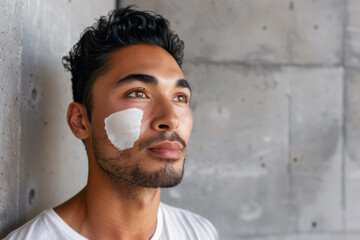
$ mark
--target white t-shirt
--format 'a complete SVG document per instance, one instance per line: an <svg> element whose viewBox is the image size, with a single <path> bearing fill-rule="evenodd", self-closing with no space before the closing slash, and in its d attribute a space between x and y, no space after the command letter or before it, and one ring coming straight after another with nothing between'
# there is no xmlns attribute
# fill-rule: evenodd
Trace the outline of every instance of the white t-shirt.
<svg viewBox="0 0 360 240"><path fill-rule="evenodd" d="M161 202L157 216L157 224L156 231L150 240L191 240L195 239L208 240L217 240L218 236L217 232L212 224L206 219L189 211L169 206ZM59 215L52 209L49 209L42 212L36 217L18 229L10 233L4 240L46 240L50 239L55 240L88 240L78 233L65 223Z"/></svg>

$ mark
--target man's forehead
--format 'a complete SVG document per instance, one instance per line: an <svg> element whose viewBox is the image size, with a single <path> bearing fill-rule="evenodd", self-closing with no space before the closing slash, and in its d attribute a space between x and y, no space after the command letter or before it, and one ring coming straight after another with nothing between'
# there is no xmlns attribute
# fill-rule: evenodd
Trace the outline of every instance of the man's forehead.
<svg viewBox="0 0 360 240"><path fill-rule="evenodd" d="M137 44L122 48L110 54L108 61L109 70L113 72L118 75L118 80L132 74L140 74L152 76L159 79L173 79L175 80L184 79L184 75L181 69L176 61L167 51L162 48L157 46L141 44Z"/></svg>
<svg viewBox="0 0 360 240"><path fill-rule="evenodd" d="M117 50L111 53L109 57L110 62L113 64L136 66L148 65L155 66L161 66L178 70L182 71L176 61L171 54L161 47L155 45L143 44L134 44L136 45L131 45Z"/></svg>

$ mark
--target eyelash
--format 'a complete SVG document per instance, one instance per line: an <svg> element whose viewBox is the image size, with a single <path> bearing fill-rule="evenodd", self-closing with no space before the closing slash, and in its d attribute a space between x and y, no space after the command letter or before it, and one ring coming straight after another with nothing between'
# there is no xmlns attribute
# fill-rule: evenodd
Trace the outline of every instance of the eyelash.
<svg viewBox="0 0 360 240"><path fill-rule="evenodd" d="M146 96L144 97L139 97L142 98L147 98L148 94L147 95L147 90L144 88L134 88L136 89L132 89L125 94L127 96L125 97L133 98L137 98L137 96L129 96L134 93L136 94L136 92L140 92L144 94ZM190 101L190 97L186 94L181 93L181 94L176 95L173 99L180 97L184 97L184 101L175 101L178 102L188 104Z"/></svg>
<svg viewBox="0 0 360 240"><path fill-rule="evenodd" d="M147 96L147 92L145 88L135 88L137 89L132 89L125 94L127 98L128 97L133 98L137 98L137 96L130 96L130 94L135 93L136 95L136 92L140 92L144 94L146 98Z"/></svg>
<svg viewBox="0 0 360 240"><path fill-rule="evenodd" d="M185 104L189 103L190 99L189 96L188 96L185 94L177 94L179 95L175 96L175 98L182 97L184 97L184 101L179 101L177 102L183 103L187 103Z"/></svg>

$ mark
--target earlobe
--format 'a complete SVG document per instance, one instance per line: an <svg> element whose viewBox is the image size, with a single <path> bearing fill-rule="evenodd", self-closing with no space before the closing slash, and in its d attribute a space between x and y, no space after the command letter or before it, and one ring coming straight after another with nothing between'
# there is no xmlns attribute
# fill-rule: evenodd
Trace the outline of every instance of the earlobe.
<svg viewBox="0 0 360 240"><path fill-rule="evenodd" d="M82 104L75 102L73 102L68 105L67 120L68 124L71 130L76 137L80 139L84 139L88 138L89 134L89 122L87 117L87 113L85 108Z"/></svg>

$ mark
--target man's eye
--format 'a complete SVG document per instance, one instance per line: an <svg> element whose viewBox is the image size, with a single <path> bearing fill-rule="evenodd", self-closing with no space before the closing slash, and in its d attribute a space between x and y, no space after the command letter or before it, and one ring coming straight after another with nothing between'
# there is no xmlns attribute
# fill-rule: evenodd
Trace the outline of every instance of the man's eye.
<svg viewBox="0 0 360 240"><path fill-rule="evenodd" d="M185 95L180 95L176 96L173 100L174 101L184 103L188 103L188 101L189 101L187 96Z"/></svg>
<svg viewBox="0 0 360 240"><path fill-rule="evenodd" d="M135 90L131 92L126 96L130 97L137 98L146 98L146 94L145 94L144 90Z"/></svg>

